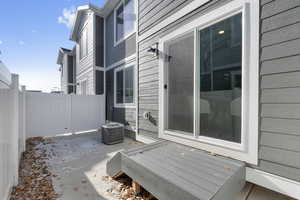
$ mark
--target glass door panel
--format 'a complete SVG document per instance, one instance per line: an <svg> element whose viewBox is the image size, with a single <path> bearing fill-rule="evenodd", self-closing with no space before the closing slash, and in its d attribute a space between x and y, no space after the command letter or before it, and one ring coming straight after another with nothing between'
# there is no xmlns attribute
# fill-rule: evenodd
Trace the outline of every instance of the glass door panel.
<svg viewBox="0 0 300 200"><path fill-rule="evenodd" d="M242 69L242 14L238 14L206 28L199 30L200 44L199 42L200 52L200 135L228 141L239 143L241 142L241 111L242 77L241 73Z"/></svg>
<svg viewBox="0 0 300 200"><path fill-rule="evenodd" d="M176 131L184 134L193 135L194 117L194 36L193 32L182 37L175 39L168 43L166 47L167 57L167 69L168 73L167 81L167 85L165 85L165 89L167 93L167 129Z"/></svg>

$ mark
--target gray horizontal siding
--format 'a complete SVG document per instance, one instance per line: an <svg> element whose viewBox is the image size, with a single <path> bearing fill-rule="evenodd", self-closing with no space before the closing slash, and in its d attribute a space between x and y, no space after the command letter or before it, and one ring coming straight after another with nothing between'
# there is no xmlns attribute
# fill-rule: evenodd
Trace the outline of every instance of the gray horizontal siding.
<svg viewBox="0 0 300 200"><path fill-rule="evenodd" d="M300 136L300 120L298 119L293 119L275 118L271 118L263 117L261 120L261 131L272 132L286 134L290 134ZM299 167L300 169L300 166Z"/></svg>
<svg viewBox="0 0 300 200"><path fill-rule="evenodd" d="M143 4L139 9L139 30L141 34L148 30L167 17L176 12L181 8L191 2L193 1L191 0L175 0L177 1L171 0L148 0L143 3Z"/></svg>
<svg viewBox="0 0 300 200"><path fill-rule="evenodd" d="M289 0L287 4L286 1L282 1L282 0L280 1L273 1L266 5L262 7L262 11L261 16L262 19L275 15L276 15L287 10L292 9L298 6L300 6L300 1L298 0Z"/></svg>
<svg viewBox="0 0 300 200"><path fill-rule="evenodd" d="M291 40L298 39L300 34L300 27L299 23L297 23L295 24L289 25L279 29L277 29L273 31L268 32L262 35L261 42L261 46L266 46Z"/></svg>
<svg viewBox="0 0 300 200"><path fill-rule="evenodd" d="M276 0L260 0L261 5L264 5L271 2L272 2Z"/></svg>
<svg viewBox="0 0 300 200"><path fill-rule="evenodd" d="M291 56L300 54L300 39L296 39L298 40L293 40L286 42L270 46L262 48L261 57L261 59L262 61L267 60L278 58ZM300 13L299 11L299 15L300 17Z"/></svg>
<svg viewBox="0 0 300 200"><path fill-rule="evenodd" d="M261 84L261 88L265 89L270 88L275 88L294 87L299 87L300 85L300 72L290 72L288 73L284 73L269 75L262 76Z"/></svg>
<svg viewBox="0 0 300 200"><path fill-rule="evenodd" d="M256 168L281 176L295 180L300 181L300 160L298 159L300 155L300 73L300 64L299 66L300 56L300 1L295 0L287 1L274 0L267 2L262 6L261 11L261 100L261 118L259 156L259 164Z"/></svg>
<svg viewBox="0 0 300 200"><path fill-rule="evenodd" d="M300 69L300 64L299 66L300 60L300 55L295 55L297 56L293 56L284 58L265 61L261 64L261 75L271 74L276 73L288 72L299 71Z"/></svg>
<svg viewBox="0 0 300 200"><path fill-rule="evenodd" d="M300 104L262 104L261 107L261 116L263 117L276 118L295 119L300 119Z"/></svg>
<svg viewBox="0 0 300 200"><path fill-rule="evenodd" d="M261 27L262 34L263 33L273 30L281 28L285 26L290 25L296 23L300 21L299 14L300 16L300 7L296 7L292 9L291 9L273 16L262 20ZM286 1L285 0L286 4L288 4L293 1ZM275 0L277 1L279 0Z"/></svg>
<svg viewBox="0 0 300 200"><path fill-rule="evenodd" d="M263 89L261 92L261 103L276 103L280 104L287 103L299 104L300 100L300 88L296 87L297 88L288 88L270 89Z"/></svg>
<svg viewBox="0 0 300 200"><path fill-rule="evenodd" d="M147 52L147 49L152 45L158 42L159 38L164 35L175 30L182 25L217 7L229 2L229 0L225 0L221 1L213 0L177 21L162 29L160 31L140 42L138 46L139 50L138 54L139 58L138 73L139 79L138 83L139 87L139 127L139 134L147 137L154 138L158 138L158 102L159 92L158 83L159 79L158 68L158 58L151 53ZM177 1L163 0L165 1L157 0L145 0L141 2L143 6L139 8L140 16L139 18L140 22L139 27L140 35L167 17L191 2L191 0L187 1ZM143 112L151 112L152 119L151 121L143 119ZM153 3L151 7L146 7ZM158 1L161 3L157 5Z"/></svg>
<svg viewBox="0 0 300 200"><path fill-rule="evenodd" d="M296 0L287 1L277 0L261 0L261 30L260 85L260 124L259 147L259 165L254 167L264 171L295 180L300 181L300 160L298 159L300 155L300 47L300 2ZM228 2L220 0L218 1L212 1L165 28L152 35L139 43L139 111L138 115L140 135L151 137L157 137L158 115L158 59L146 51L149 46L157 42L159 38L202 14ZM170 14L164 12L173 6L176 1L170 1L169 5L166 5L167 0L163 3L159 0L145 0L141 2L139 32L141 36L142 34L160 21L166 18ZM143 118L143 112L150 111L153 117L155 124ZM180 6L173 11L175 12L182 7ZM149 8L150 2L154 4ZM155 15L159 16L157 20ZM160 1L160 5L156 4Z"/></svg>
<svg viewBox="0 0 300 200"><path fill-rule="evenodd" d="M272 146L273 147L261 146L260 148L259 155L261 159L270 161L283 165L291 167L299 168L300 164L300 159L295 159L300 157L300 153L298 152L293 151L289 150L276 148Z"/></svg>
<svg viewBox="0 0 300 200"><path fill-rule="evenodd" d="M295 135L282 134L266 132L262 132L261 135L261 139L260 143L261 145L275 148L280 149L284 149L296 152L300 152L300 145L299 147L300 141L300 137Z"/></svg>

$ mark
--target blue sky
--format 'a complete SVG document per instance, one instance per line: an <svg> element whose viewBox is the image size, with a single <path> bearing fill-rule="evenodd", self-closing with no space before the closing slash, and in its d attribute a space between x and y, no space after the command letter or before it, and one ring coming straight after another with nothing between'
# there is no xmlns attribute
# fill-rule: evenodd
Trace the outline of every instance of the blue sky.
<svg viewBox="0 0 300 200"><path fill-rule="evenodd" d="M102 6L105 0L18 0L2 0L0 8L0 50L2 54L0 58L12 72L20 75L20 83L24 85L29 89L41 90L48 92L55 87L59 87L60 83L60 78L58 70L59 67L56 63L58 48L61 47L71 48L75 44L69 40L70 28L68 26L72 20L74 9L78 6L86 4L90 2L100 7Z"/></svg>

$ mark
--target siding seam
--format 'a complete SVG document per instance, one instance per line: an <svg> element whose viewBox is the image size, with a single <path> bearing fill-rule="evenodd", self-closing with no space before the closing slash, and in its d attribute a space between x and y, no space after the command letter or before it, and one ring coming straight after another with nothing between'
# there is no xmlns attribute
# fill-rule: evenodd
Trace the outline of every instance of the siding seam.
<svg viewBox="0 0 300 200"><path fill-rule="evenodd" d="M270 61L280 59L287 58L295 56L299 56L300 55L298 52L297 54L293 54L286 56L281 56L268 59L261 59L261 63L268 61ZM262 48L261 49L262 51Z"/></svg>
<svg viewBox="0 0 300 200"><path fill-rule="evenodd" d="M274 147L261 143L260 144L261 147L266 147L271 149L280 150L291 152L296 153L300 153L300 151L293 150L289 149L285 149L281 147ZM299 167L293 167L295 168L299 168L300 169Z"/></svg>
<svg viewBox="0 0 300 200"><path fill-rule="evenodd" d="M300 5L298 6L297 6L290 8L286 10L280 11L282 12L278 12L275 14L271 15L264 18L261 18L261 20L269 19L270 18L278 15L289 11L297 8L300 7ZM265 3L264 7L266 5Z"/></svg>
<svg viewBox="0 0 300 200"><path fill-rule="evenodd" d="M264 90L272 90L281 89L285 89L292 88L290 89L300 88L300 86L289 86L287 87L281 87L267 88L261 88L262 92Z"/></svg>
<svg viewBox="0 0 300 200"><path fill-rule="evenodd" d="M264 130L262 131L261 132L261 133L265 133L263 132L267 133L279 135L295 136L298 137L298 135L288 133L276 132Z"/></svg>
<svg viewBox="0 0 300 200"><path fill-rule="evenodd" d="M261 36L262 35L266 33L273 32L271 31L279 30L279 29L287 27L291 25L296 25L294 24L300 23L300 21L297 21L286 25L277 27L263 32L261 32ZM261 23L263 23L263 20L261 20Z"/></svg>
<svg viewBox="0 0 300 200"><path fill-rule="evenodd" d="M277 42L276 44L276 42L274 43L262 46L260 47L262 48L274 46L288 42L292 42L291 41L300 39L300 35L299 37L293 38L294 39L285 40L281 42ZM277 30L279 30L278 28ZM300 24L299 25L300 27Z"/></svg>
<svg viewBox="0 0 300 200"><path fill-rule="evenodd" d="M283 74L289 73L300 72L300 70L292 70L290 71L285 71L279 72L275 72L271 73L273 72L265 73L260 74L261 77L269 76Z"/></svg>

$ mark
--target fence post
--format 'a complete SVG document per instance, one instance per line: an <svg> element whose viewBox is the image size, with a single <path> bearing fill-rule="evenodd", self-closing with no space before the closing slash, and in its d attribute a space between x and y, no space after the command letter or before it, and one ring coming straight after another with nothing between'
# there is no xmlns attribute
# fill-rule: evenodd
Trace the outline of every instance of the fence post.
<svg viewBox="0 0 300 200"><path fill-rule="evenodd" d="M16 74L12 74L12 82L11 86L13 99L12 100L12 156L12 165L13 163L12 169L14 185L17 185L18 183L18 177L19 157L19 151L18 153L19 147L18 148L19 140L19 93L19 76Z"/></svg>
<svg viewBox="0 0 300 200"><path fill-rule="evenodd" d="M18 153L20 153L25 151L26 149L26 88L23 84L23 86L21 86L22 99L20 99L22 103L22 115L20 119L21 120L20 122L22 125L21 134L20 132L21 136L21 143L22 149L21 147L21 152Z"/></svg>

